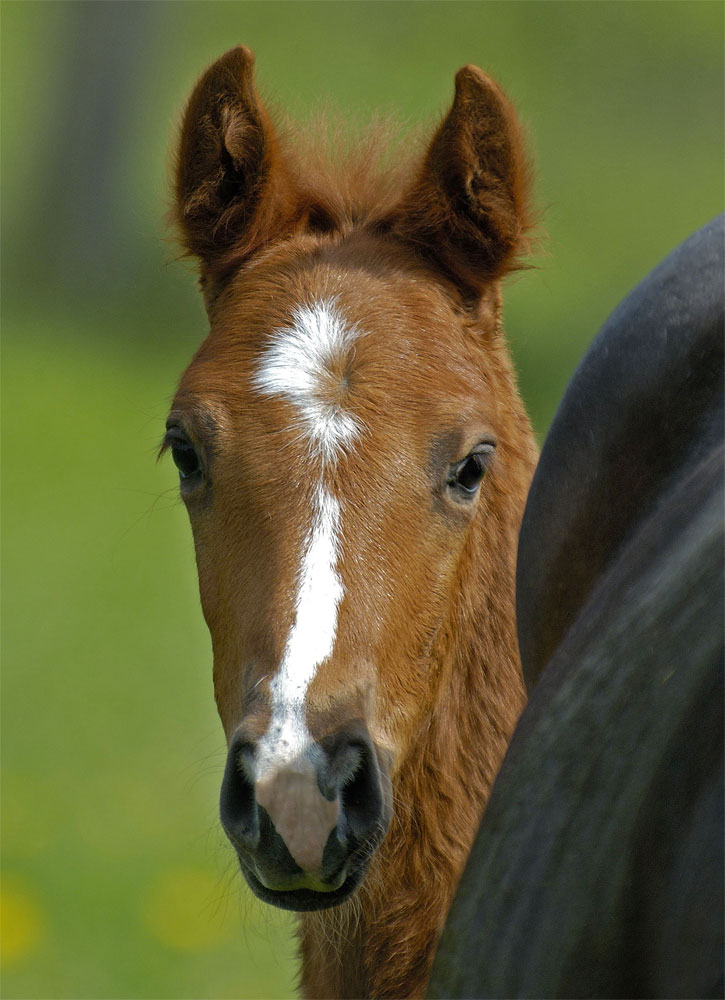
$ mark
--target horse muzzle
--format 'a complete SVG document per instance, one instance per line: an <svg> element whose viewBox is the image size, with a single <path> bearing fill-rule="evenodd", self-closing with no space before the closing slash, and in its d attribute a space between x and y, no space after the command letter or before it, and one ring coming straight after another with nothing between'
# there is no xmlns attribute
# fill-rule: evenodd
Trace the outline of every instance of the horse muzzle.
<svg viewBox="0 0 725 1000"><path fill-rule="evenodd" d="M391 778L363 723L358 719L329 736L308 744L292 757L270 761L257 742L240 727L231 740L221 792L220 815L223 828L237 852L241 869L253 892L264 901L286 909L302 911L328 908L343 901L358 887L372 855L386 834L392 814Z"/></svg>

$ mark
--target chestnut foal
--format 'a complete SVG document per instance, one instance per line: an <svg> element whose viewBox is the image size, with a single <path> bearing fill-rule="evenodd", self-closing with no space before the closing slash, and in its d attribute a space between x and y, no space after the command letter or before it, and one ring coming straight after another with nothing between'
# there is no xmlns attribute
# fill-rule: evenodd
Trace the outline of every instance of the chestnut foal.
<svg viewBox="0 0 725 1000"><path fill-rule="evenodd" d="M193 530L203 609L213 640L215 696L230 750L221 793L221 820L253 893L276 906L301 911L302 990L307 997L421 997L425 991L433 955L490 789L524 700L514 621L514 563L520 519L536 456L502 331L500 282L527 250L526 162L513 110L496 84L472 65L458 71L452 107L420 158L387 167L374 134L331 166L320 154L320 140L276 132L253 87L253 54L239 46L206 71L190 97L181 132L176 175L176 218L187 251L198 258L210 332L181 380L167 424L165 446L172 451Z"/></svg>

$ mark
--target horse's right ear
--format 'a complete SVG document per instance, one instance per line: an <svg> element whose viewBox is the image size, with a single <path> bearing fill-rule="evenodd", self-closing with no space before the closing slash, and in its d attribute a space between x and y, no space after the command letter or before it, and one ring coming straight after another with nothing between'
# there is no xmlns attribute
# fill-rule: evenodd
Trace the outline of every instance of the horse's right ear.
<svg viewBox="0 0 725 1000"><path fill-rule="evenodd" d="M494 81L475 66L466 66L456 74L454 102L432 141L412 188L386 224L420 253L434 260L468 295L477 296L486 284L516 268L528 250L528 233L531 223L529 205L529 168L518 123L512 105Z"/></svg>
<svg viewBox="0 0 725 1000"><path fill-rule="evenodd" d="M262 244L280 233L293 215L293 189L287 178L272 125L256 94L253 79L254 56L249 49L239 46L225 54L206 71L194 89L185 112L177 156L175 184L175 216L186 249L200 259L202 280L208 304L231 272Z"/></svg>

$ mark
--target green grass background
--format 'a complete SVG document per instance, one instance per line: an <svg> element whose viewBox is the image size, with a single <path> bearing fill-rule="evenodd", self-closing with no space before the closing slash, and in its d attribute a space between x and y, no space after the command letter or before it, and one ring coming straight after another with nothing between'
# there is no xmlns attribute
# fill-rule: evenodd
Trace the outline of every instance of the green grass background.
<svg viewBox="0 0 725 1000"><path fill-rule="evenodd" d="M259 86L280 108L302 117L324 104L339 106L360 123L380 108L411 124L436 120L451 99L453 74L465 62L475 62L497 76L521 110L536 158L537 194L548 236L538 269L516 277L507 287L506 318L523 394L541 438L584 347L614 306L669 250L723 208L723 6L718 2L515 2L81 3L5 2L2 7L2 461L2 995L6 998L199 998L291 996L295 977L293 920L249 898L217 826L217 797L225 753L212 695L210 646L199 609L190 536L170 461L154 462L167 407L178 375L206 330L191 268L175 262L163 229L169 140L187 92L206 63L241 40L256 50ZM104 150L85 127L87 103L94 106ZM108 88L101 71L115 58L123 70Z"/></svg>

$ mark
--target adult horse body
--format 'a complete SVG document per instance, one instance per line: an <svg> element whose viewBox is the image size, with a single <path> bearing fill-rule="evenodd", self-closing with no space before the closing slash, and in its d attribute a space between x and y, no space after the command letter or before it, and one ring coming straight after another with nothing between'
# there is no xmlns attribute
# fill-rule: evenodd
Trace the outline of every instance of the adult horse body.
<svg viewBox="0 0 725 1000"><path fill-rule="evenodd" d="M637 287L606 323L573 377L544 446L522 523L517 576L518 625L524 672L532 693L503 764L466 869L435 961L431 997L723 997L723 248L725 234L722 217L693 236Z"/></svg>
<svg viewBox="0 0 725 1000"><path fill-rule="evenodd" d="M536 453L501 331L500 281L526 251L526 166L514 112L496 85L473 66L458 72L453 106L420 159L385 171L370 137L335 169L320 162L319 149L301 139L282 141L253 89L251 53L238 47L212 65L192 93L183 124L177 165L176 214L186 247L198 259L211 332L182 378L167 424L165 445L173 451L193 529L203 610L213 638L215 695L230 749L221 794L221 818L252 891L274 905L301 911L302 987L312 997L421 996L427 983L432 955L492 782L524 700L515 633L513 592L516 539Z"/></svg>

